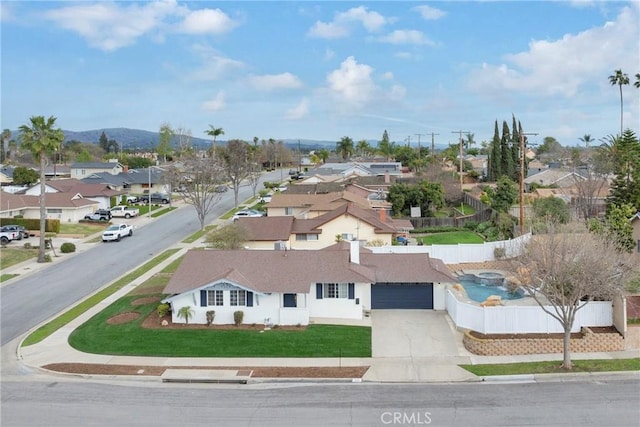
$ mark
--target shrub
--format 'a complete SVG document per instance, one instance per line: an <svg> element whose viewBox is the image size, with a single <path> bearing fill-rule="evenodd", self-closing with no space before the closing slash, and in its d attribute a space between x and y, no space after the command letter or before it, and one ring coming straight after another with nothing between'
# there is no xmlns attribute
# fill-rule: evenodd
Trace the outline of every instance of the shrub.
<svg viewBox="0 0 640 427"><path fill-rule="evenodd" d="M209 310L211 311L207 311L206 314L207 325L210 326L213 324L215 317L215 311L213 310Z"/></svg>
<svg viewBox="0 0 640 427"><path fill-rule="evenodd" d="M74 243L68 242L66 242L62 244L60 248L61 253L72 253L76 251L76 247Z"/></svg>
<svg viewBox="0 0 640 427"><path fill-rule="evenodd" d="M50 254L45 254L44 257L44 262L52 262L52 259Z"/></svg>
<svg viewBox="0 0 640 427"><path fill-rule="evenodd" d="M25 248L23 249L32 249L32 244L28 242L24 243L23 247Z"/></svg>
<svg viewBox="0 0 640 427"><path fill-rule="evenodd" d="M503 247L497 247L495 248L494 249L494 255L496 259L501 259L505 257L506 253L506 249Z"/></svg>
<svg viewBox="0 0 640 427"><path fill-rule="evenodd" d="M156 311L157 314L159 318L165 317L166 316L170 313L171 309L171 308L170 304L166 303L162 303L157 306Z"/></svg>
<svg viewBox="0 0 640 427"><path fill-rule="evenodd" d="M243 323L244 312L239 310L240 311L235 311L233 315L235 325L238 326Z"/></svg>

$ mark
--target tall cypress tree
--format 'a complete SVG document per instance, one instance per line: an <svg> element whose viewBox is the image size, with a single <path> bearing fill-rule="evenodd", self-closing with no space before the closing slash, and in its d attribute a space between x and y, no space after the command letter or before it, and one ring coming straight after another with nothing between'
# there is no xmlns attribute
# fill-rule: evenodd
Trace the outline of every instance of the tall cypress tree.
<svg viewBox="0 0 640 427"><path fill-rule="evenodd" d="M499 133L498 124L496 119L494 127L494 134L493 138L491 142L491 149L489 159L490 164L489 173L489 177L488 177L490 181L496 181L501 175L501 150Z"/></svg>
<svg viewBox="0 0 640 427"><path fill-rule="evenodd" d="M511 137L508 125L506 121L503 121L503 127L501 139L501 169L502 175L506 175L512 179L514 171L514 167L512 153L512 145L510 142Z"/></svg>

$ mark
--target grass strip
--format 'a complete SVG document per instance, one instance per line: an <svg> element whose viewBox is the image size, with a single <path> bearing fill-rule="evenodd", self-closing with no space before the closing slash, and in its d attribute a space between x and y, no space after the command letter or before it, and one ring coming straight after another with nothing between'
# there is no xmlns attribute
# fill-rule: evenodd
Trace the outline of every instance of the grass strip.
<svg viewBox="0 0 640 427"><path fill-rule="evenodd" d="M4 281L11 279L11 278L19 276L19 274L1 274L0 277L0 283L2 283Z"/></svg>
<svg viewBox="0 0 640 427"><path fill-rule="evenodd" d="M24 347L40 342L49 336L54 332L67 324L128 284L168 258L180 249L171 249L162 253L125 276L81 302L64 313L39 328L29 335L23 342Z"/></svg>
<svg viewBox="0 0 640 427"><path fill-rule="evenodd" d="M182 241L182 243L186 243L188 244L193 243L197 240L203 237L203 236L211 231L217 227L217 225L207 225L203 230L199 230L192 234Z"/></svg>
<svg viewBox="0 0 640 427"><path fill-rule="evenodd" d="M640 358L633 358L631 359L610 359L576 360L573 361L573 369L569 371L561 368L561 361L550 361L519 363L497 364L463 365L459 366L478 376L512 375L533 374L560 373L595 372L636 371L640 370Z"/></svg>

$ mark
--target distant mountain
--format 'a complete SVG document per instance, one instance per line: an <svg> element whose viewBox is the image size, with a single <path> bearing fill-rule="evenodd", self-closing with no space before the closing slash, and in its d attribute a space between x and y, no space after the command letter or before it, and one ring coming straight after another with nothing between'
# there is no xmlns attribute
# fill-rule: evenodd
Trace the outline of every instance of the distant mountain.
<svg viewBox="0 0 640 427"><path fill-rule="evenodd" d="M159 133L136 129L122 128L106 128L86 131L77 131L63 130L65 137L65 141L70 141L74 140L80 142L97 144L103 131L109 140L114 140L126 150L147 149L157 146L159 139ZM318 140L306 139L282 139L284 144L293 151L299 150L303 152L308 152L313 150L324 149L330 150L335 149L337 141ZM211 146L212 141L208 139L192 137L192 145L196 148L205 149ZM19 135L18 131L12 131L12 139L18 139ZM369 140L369 144L375 147L379 141ZM222 144L226 143L225 139L215 141ZM438 144L437 143L436 149L447 148ZM411 146L417 148L417 144L412 143Z"/></svg>

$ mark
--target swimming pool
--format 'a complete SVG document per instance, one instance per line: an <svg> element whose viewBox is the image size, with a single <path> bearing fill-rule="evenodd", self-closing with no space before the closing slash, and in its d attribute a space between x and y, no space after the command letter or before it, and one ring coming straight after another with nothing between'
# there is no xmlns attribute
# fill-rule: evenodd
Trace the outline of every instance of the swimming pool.
<svg viewBox="0 0 640 427"><path fill-rule="evenodd" d="M465 274L459 277L460 284L464 287L468 297L472 300L478 302L484 302L489 296L494 295L500 296L504 300L514 300L523 298L524 294L518 290L512 292L504 286L505 281L503 276L498 277L499 273L490 273L490 274L491 280L486 280L489 275L489 273L479 273L478 275L472 274Z"/></svg>

